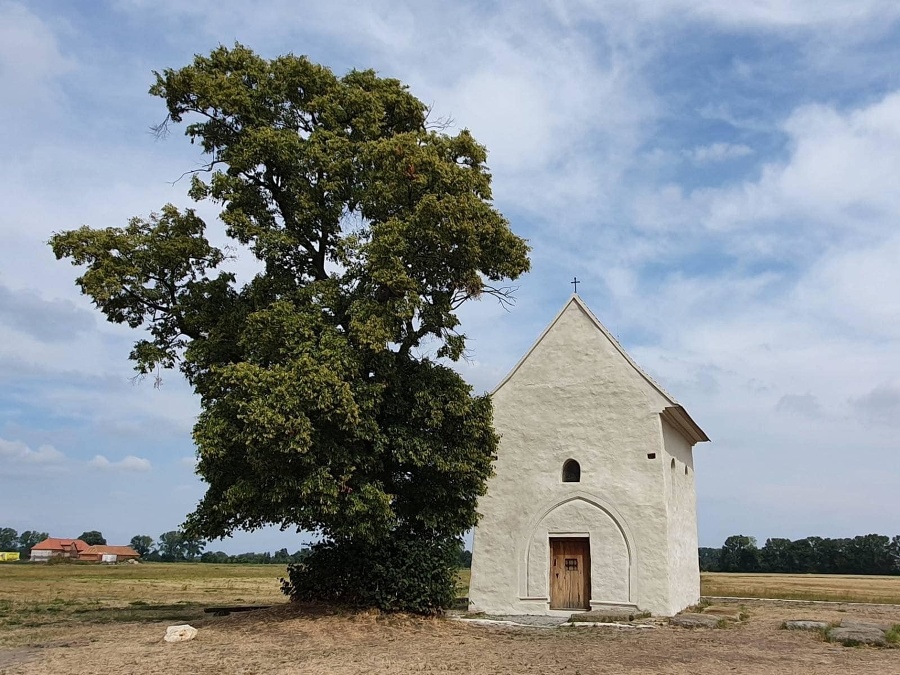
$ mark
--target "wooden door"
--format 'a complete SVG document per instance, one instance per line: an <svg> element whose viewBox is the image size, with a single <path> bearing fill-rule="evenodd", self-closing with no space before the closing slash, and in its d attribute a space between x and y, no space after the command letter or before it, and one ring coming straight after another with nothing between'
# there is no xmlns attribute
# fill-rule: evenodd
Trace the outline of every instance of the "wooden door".
<svg viewBox="0 0 900 675"><path fill-rule="evenodd" d="M588 538L550 538L551 563L550 568L550 609L590 609L590 550Z"/></svg>

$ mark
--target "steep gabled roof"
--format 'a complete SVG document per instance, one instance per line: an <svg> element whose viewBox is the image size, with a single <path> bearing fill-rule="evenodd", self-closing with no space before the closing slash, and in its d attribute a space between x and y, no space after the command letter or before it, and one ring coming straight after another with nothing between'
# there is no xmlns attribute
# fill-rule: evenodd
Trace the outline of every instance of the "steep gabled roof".
<svg viewBox="0 0 900 675"><path fill-rule="evenodd" d="M68 551L74 546L76 551L81 552L88 548L88 544L79 539L48 538L33 546L31 550L55 550Z"/></svg>
<svg viewBox="0 0 900 675"><path fill-rule="evenodd" d="M703 430L693 420L681 404L635 362L615 338L598 319L577 294L573 294L569 300L545 329L531 347L491 393L496 394L515 374L560 319L572 303L581 310L602 333L635 371L670 404L662 412L664 419L671 424L693 443L705 442L710 440Z"/></svg>

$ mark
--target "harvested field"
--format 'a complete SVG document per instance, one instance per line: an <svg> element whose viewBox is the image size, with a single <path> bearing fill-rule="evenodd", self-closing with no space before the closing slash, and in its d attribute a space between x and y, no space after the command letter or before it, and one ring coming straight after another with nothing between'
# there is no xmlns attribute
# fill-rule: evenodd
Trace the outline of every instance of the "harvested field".
<svg viewBox="0 0 900 675"><path fill-rule="evenodd" d="M148 564L130 565L67 564L59 565L16 563L0 565L0 636L13 627L36 628L58 624L167 620L172 621L191 620L203 614L203 607L215 604L274 604L287 602L280 590L278 578L285 574L285 567L274 565Z"/></svg>
<svg viewBox="0 0 900 675"><path fill-rule="evenodd" d="M807 575L704 573L701 577L701 593L705 596L715 596L757 598L771 598L847 602L900 604L900 576Z"/></svg>
<svg viewBox="0 0 900 675"><path fill-rule="evenodd" d="M900 649L847 648L823 642L817 634L779 629L785 619L817 619L831 622L851 617L900 624L900 607L783 604L754 601L733 604L750 615L749 621L723 629L684 630L663 626L646 630L599 628L551 629L516 629L475 626L448 620L360 613L347 613L285 604L275 580L284 571L276 566L160 565L132 566L0 566L0 673L31 675L67 671L73 663L94 664L104 672L121 674L156 672L218 673L357 673L390 674L440 672L477 673L678 673L711 672L791 674L867 672L900 675ZM204 605L281 603L271 609L219 617L202 614ZM166 626L186 620L200 630L197 640L171 645L162 641Z"/></svg>

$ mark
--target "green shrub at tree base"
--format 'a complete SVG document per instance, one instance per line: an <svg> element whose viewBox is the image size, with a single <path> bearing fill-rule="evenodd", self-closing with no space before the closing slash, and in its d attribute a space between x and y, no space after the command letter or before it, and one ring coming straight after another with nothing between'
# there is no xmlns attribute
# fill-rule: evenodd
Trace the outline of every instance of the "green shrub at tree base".
<svg viewBox="0 0 900 675"><path fill-rule="evenodd" d="M460 543L458 539L403 531L396 531L376 542L358 541L328 541L313 545L310 555L301 563L288 566L288 578L282 580L282 591L296 601L318 601L358 607L373 607L386 611L402 611L420 614L435 614L451 606L455 596L455 585Z"/></svg>

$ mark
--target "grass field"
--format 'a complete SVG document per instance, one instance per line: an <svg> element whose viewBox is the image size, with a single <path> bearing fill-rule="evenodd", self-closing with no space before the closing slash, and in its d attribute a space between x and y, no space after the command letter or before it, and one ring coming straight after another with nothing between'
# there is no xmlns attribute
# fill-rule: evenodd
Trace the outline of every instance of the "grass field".
<svg viewBox="0 0 900 675"><path fill-rule="evenodd" d="M7 626L37 627L70 622L102 623L132 621L188 621L202 616L204 606L227 604L282 604L287 600L281 592L278 579L285 574L285 568L277 565L231 565L152 563L136 565L55 565L24 563L4 564L0 565L0 631Z"/></svg>
<svg viewBox="0 0 900 675"><path fill-rule="evenodd" d="M73 663L116 674L153 672L307 674L355 673L390 675L433 672L478 673L501 675L524 673L636 673L739 672L757 675L864 672L900 673L896 650L838 649L806 633L778 630L783 619L808 617L833 622L849 617L900 623L900 607L782 605L749 600L739 603L752 619L738 628L701 632L673 629L660 622L657 630L516 630L479 627L451 621L365 612L349 612L287 603L277 582L285 568L271 565L150 564L133 565L0 564L0 674L42 675L71 669ZM900 578L826 577L704 574L704 594L748 597L761 594L780 596L816 595L832 599L900 599ZM200 630L196 641L167 645L162 639L166 626L187 621ZM275 605L266 610L214 618L202 609L217 605ZM460 595L466 595L468 571L460 573Z"/></svg>

